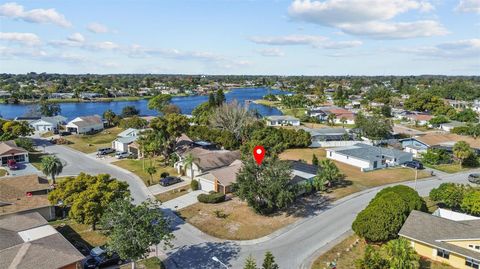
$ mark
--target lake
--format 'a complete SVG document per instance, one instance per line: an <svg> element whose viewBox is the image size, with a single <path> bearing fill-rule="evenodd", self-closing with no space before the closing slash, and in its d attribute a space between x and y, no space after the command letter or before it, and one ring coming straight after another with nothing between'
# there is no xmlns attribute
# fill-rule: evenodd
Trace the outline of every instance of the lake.
<svg viewBox="0 0 480 269"><path fill-rule="evenodd" d="M150 116L158 115L156 111L147 109L148 100L144 100L132 101L106 102L92 102L70 103L59 103L61 110L61 114L70 120L78 116L83 116L97 114L102 115L104 111L110 109L119 115L123 107L128 106L134 106L139 110L141 115ZM287 94L290 92L267 88L235 88L225 94L227 102L233 101L235 98L239 103L244 104L246 100L255 100L262 99L263 96L269 93L274 94ZM171 103L178 106L183 114L190 114L196 106L208 101L208 96L195 96L173 97ZM34 105L30 104L0 104L0 115L5 118L10 119L28 114L32 109ZM275 108L253 103L250 102L249 109L255 109L263 116L282 115L281 111Z"/></svg>

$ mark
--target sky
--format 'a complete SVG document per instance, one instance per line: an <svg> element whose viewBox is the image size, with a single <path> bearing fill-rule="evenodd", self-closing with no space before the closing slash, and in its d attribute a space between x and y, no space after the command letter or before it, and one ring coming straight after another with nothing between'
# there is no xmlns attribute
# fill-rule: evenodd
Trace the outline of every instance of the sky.
<svg viewBox="0 0 480 269"><path fill-rule="evenodd" d="M69 1L61 0L36 0L32 1L0 1L0 73L43 72L77 74L91 73L106 74L129 73L179 74L312 75L480 75L480 0L189 0L122 0L96 0Z"/></svg>

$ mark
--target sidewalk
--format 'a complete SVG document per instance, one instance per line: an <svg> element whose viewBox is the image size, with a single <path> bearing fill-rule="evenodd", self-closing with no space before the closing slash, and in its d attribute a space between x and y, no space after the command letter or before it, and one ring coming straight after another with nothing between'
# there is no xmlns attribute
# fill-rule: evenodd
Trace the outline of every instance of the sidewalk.
<svg viewBox="0 0 480 269"><path fill-rule="evenodd" d="M203 193L207 193L207 192L200 190L196 190L198 191L193 191L179 197L171 200L164 203L162 203L160 207L163 209L169 209L173 211L181 209L189 206L194 204L198 202L197 197L198 195Z"/></svg>

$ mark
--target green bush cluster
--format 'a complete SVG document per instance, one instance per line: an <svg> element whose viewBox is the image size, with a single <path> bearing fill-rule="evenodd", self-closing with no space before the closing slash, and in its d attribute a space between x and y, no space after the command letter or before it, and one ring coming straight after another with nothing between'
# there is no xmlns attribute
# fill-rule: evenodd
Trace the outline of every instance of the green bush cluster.
<svg viewBox="0 0 480 269"><path fill-rule="evenodd" d="M407 186L400 185L386 188L379 192L366 208L359 213L352 225L352 229L360 236L371 242L383 242L397 237L397 234L403 225L406 219L412 210L426 211L426 207L425 203L415 190Z"/></svg>
<svg viewBox="0 0 480 269"><path fill-rule="evenodd" d="M210 193L208 194L201 194L197 196L198 201L202 203L207 203L211 204L218 203L225 201L225 194L219 193Z"/></svg>
<svg viewBox="0 0 480 269"><path fill-rule="evenodd" d="M199 182L196 180L192 180L190 184L191 189L194 191L199 189Z"/></svg>

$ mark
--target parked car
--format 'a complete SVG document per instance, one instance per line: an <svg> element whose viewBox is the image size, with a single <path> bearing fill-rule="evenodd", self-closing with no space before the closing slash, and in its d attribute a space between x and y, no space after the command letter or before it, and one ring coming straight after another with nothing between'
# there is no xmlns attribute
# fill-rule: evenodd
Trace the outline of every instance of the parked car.
<svg viewBox="0 0 480 269"><path fill-rule="evenodd" d="M424 168L422 163L418 161L414 160L413 161L409 161L405 163L404 164L405 167L408 167L416 169L422 169Z"/></svg>
<svg viewBox="0 0 480 269"><path fill-rule="evenodd" d="M118 159L122 159L131 157L133 155L129 152L117 152L115 155L116 158Z"/></svg>
<svg viewBox="0 0 480 269"><path fill-rule="evenodd" d="M53 132L53 134L59 134L59 130L58 129L54 129Z"/></svg>
<svg viewBox="0 0 480 269"><path fill-rule="evenodd" d="M181 179L179 177L167 176L167 177L160 179L159 185L160 184L162 186L168 186L181 182Z"/></svg>
<svg viewBox="0 0 480 269"><path fill-rule="evenodd" d="M111 148L99 148L97 152L97 155L105 155L115 152L115 150Z"/></svg>
<svg viewBox="0 0 480 269"><path fill-rule="evenodd" d="M468 176L468 181L475 184L480 184L480 173L473 173Z"/></svg>
<svg viewBox="0 0 480 269"><path fill-rule="evenodd" d="M18 167L17 162L13 159L11 159L7 161L7 165L9 169L13 170L18 169Z"/></svg>
<svg viewBox="0 0 480 269"><path fill-rule="evenodd" d="M95 247L90 251L90 255L85 258L82 262L82 266L84 269L95 268L99 268L112 265L120 265L124 262L120 258L118 254L114 252L110 252L105 249L101 247Z"/></svg>
<svg viewBox="0 0 480 269"><path fill-rule="evenodd" d="M71 132L67 131L63 131L58 134L61 136L66 136L71 135Z"/></svg>

